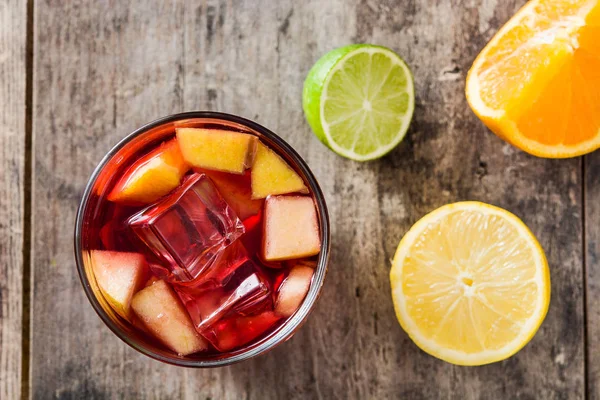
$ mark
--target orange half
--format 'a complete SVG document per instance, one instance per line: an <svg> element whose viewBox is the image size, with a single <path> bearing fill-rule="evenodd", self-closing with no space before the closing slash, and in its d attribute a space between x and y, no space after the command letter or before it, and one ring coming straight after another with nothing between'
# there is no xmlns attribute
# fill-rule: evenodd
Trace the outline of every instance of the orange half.
<svg viewBox="0 0 600 400"><path fill-rule="evenodd" d="M552 158L566 158L588 153L600 147L600 0L533 0L528 3L510 20L506 23L476 58L467 78L466 91L467 100L475 113L494 133L517 147L536 156Z"/></svg>

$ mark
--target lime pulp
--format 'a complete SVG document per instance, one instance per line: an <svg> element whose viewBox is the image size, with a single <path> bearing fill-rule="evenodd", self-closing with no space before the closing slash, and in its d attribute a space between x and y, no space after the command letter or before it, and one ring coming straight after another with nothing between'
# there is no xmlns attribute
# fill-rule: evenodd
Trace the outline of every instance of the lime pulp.
<svg viewBox="0 0 600 400"><path fill-rule="evenodd" d="M331 51L323 56L312 68L305 81L303 93L303 108L309 124L317 137L334 152L344 157L358 161L366 161L376 159L386 154L399 144L407 132L414 110L414 88L412 75L407 65L396 53L384 47L365 44L359 44L342 47Z"/></svg>

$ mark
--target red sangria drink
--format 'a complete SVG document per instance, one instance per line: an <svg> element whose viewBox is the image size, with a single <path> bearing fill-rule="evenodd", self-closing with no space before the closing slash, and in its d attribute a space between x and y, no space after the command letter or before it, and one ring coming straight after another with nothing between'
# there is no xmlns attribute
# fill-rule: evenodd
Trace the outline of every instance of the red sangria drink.
<svg viewBox="0 0 600 400"><path fill-rule="evenodd" d="M167 117L141 128L117 145L103 160L88 183L77 217L75 240L77 264L84 288L96 311L115 333L139 351L159 360L186 366L220 366L243 360L266 351L290 337L304 320L313 306L323 282L327 264L329 233L325 202L314 177L300 157L279 137L257 124L241 118L220 113L194 112Z"/></svg>

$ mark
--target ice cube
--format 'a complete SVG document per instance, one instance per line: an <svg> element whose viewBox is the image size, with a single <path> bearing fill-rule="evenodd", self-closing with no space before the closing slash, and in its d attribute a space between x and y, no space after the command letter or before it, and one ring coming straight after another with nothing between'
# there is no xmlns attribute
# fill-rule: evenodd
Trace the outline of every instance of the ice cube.
<svg viewBox="0 0 600 400"><path fill-rule="evenodd" d="M206 175L196 173L185 178L181 186L157 203L146 208L131 217L128 221L130 228L170 271L169 280L173 282L187 282L199 277L214 261L220 253L244 233L244 226L231 207L227 204Z"/></svg>
<svg viewBox="0 0 600 400"><path fill-rule="evenodd" d="M274 329L281 318L272 311L264 311L256 315L248 316L237 316L235 315L220 321L208 330L204 331L203 335L218 351L229 351L240 347L263 335L270 330Z"/></svg>
<svg viewBox="0 0 600 400"><path fill-rule="evenodd" d="M217 269L216 265L221 263L215 263L201 284L194 286L182 284L174 286L186 308L198 332L202 333L223 318L232 315L246 315L258 312L272 305L271 290L268 281L259 267L250 258L245 258L243 262L237 266L227 265L221 268L219 272L212 273L213 269Z"/></svg>
<svg viewBox="0 0 600 400"><path fill-rule="evenodd" d="M234 274L236 270L249 260L249 257L245 247L240 240L238 240L218 254L213 263L202 275L195 280L188 283L182 284L191 287L205 287L209 285L215 286L224 286Z"/></svg>

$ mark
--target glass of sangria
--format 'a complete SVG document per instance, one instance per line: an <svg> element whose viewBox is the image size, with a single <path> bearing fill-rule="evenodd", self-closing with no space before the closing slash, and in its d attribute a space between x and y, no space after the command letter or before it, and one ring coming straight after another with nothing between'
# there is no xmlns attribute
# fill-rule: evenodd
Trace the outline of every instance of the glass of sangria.
<svg viewBox="0 0 600 400"><path fill-rule="evenodd" d="M187 367L216 367L242 361L263 353L290 338L306 319L317 299L325 277L329 251L329 222L323 194L307 165L291 147L268 129L241 117L213 112L189 112L166 117L143 126L118 143L101 161L88 182L77 213L75 232L75 255L79 274L86 294L99 316L116 335L138 351L160 361Z"/></svg>

